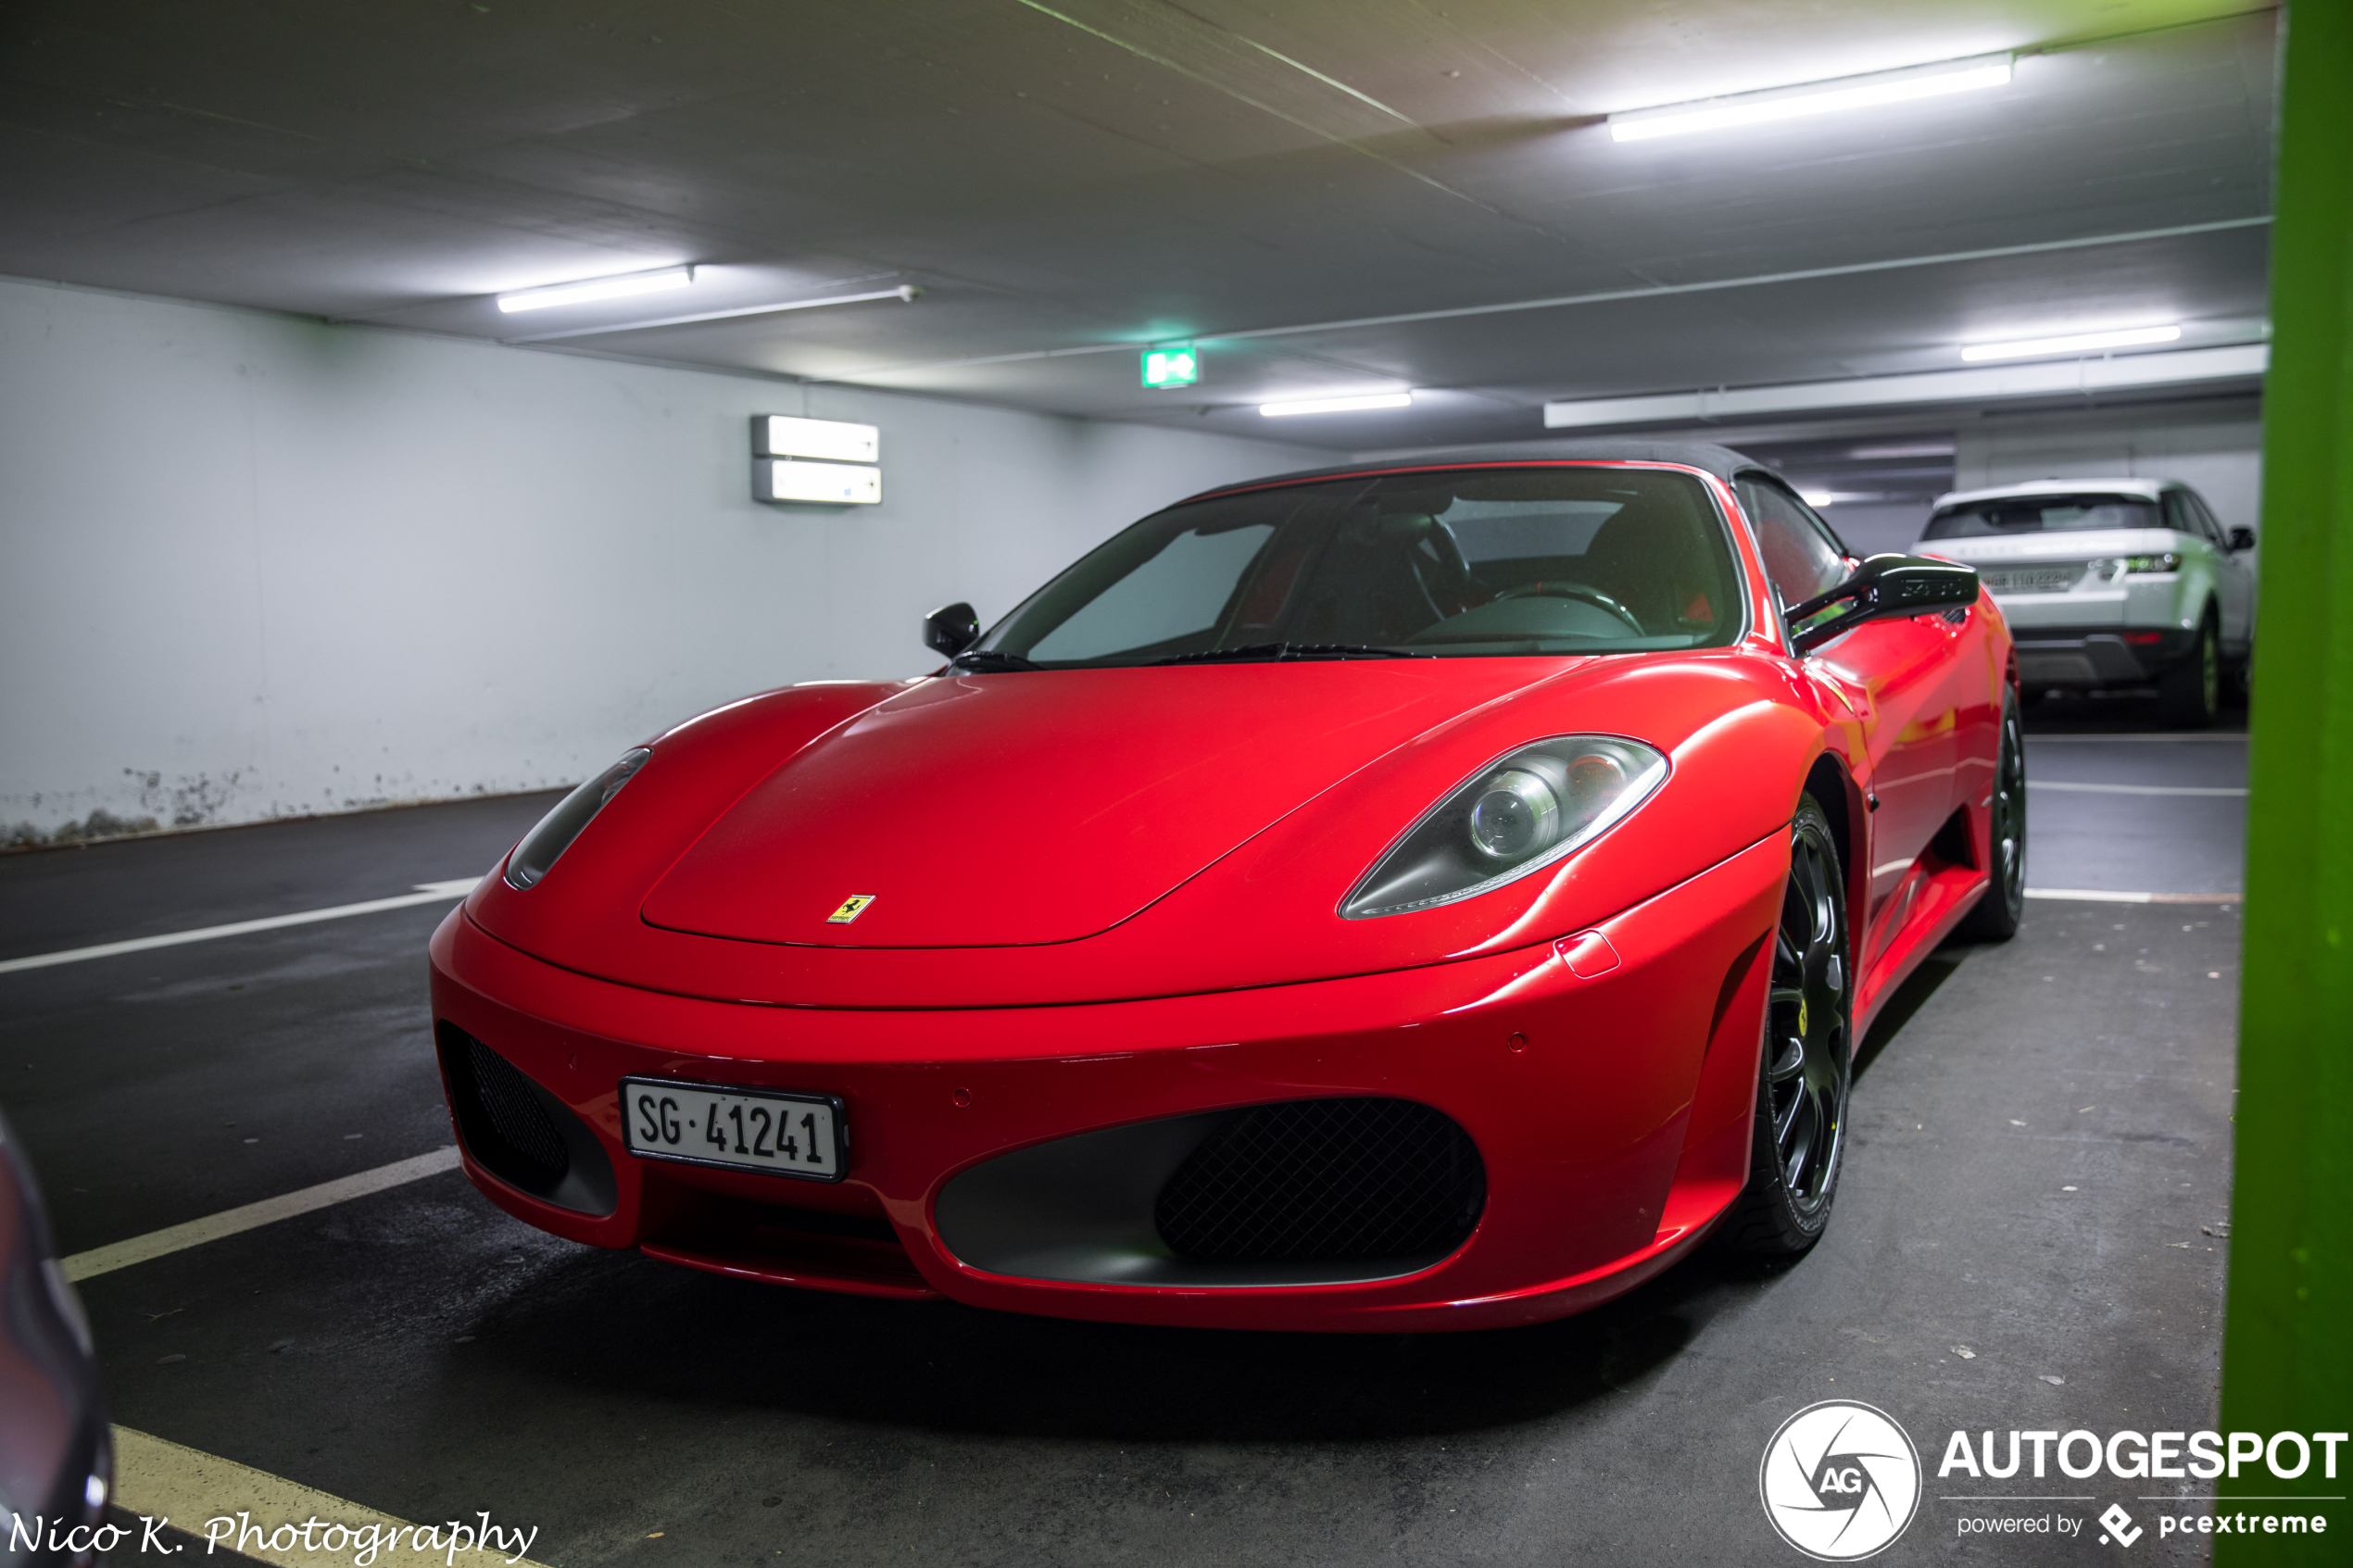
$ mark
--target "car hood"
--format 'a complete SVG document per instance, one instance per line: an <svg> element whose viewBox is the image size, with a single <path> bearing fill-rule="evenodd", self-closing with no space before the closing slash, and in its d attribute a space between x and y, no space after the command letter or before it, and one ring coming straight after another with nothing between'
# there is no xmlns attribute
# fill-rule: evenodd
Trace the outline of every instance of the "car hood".
<svg viewBox="0 0 2353 1568"><path fill-rule="evenodd" d="M463 917L497 941L560 968L652 992L783 1008L915 1010L1040 1006L1181 996L1416 968L1524 947L1608 920L1780 830L1827 734L1859 721L1829 714L1775 651L1743 646L1588 659L1508 657L1000 674L790 687L715 709L653 740L652 758L531 890L488 876L467 899ZM1389 844L1489 760L1535 738L1585 733L1638 738L1669 756L1668 781L1614 829L1551 868L1474 897L1379 919L1346 919L1338 906ZM620 992L567 1026L623 1033L655 1026ZM854 893L875 897L853 922L831 927L825 919Z"/></svg>
<svg viewBox="0 0 2353 1568"><path fill-rule="evenodd" d="M1941 557L1973 566L1997 567L2007 563L2078 562L2095 558L2184 551L2190 542L2189 536L2165 529L2054 531L2008 537L1992 536L1944 538L1922 541L1916 548L1918 553Z"/></svg>
<svg viewBox="0 0 2353 1568"><path fill-rule="evenodd" d="M1003 947L1076 941L1126 921L1359 768L1466 709L1567 672L1580 660L1409 660L1135 669L952 676L925 682L867 709L789 757L723 812L648 891L640 912L648 925L694 935L819 947Z"/></svg>

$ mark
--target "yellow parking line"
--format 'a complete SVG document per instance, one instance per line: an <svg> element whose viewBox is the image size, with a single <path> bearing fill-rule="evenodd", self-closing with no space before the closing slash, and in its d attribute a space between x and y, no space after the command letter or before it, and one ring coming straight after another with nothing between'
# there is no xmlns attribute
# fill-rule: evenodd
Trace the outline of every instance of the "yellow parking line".
<svg viewBox="0 0 2353 1568"><path fill-rule="evenodd" d="M537 1533L532 1524L492 1519L487 1524L499 1534L489 1548L483 1547L482 1517L422 1526L261 1471L122 1426L115 1426L116 1505L135 1517L156 1521L275 1568L351 1568L371 1544L371 1568L422 1568L425 1564L485 1568L492 1562L518 1568L545 1568L522 1555Z"/></svg>
<svg viewBox="0 0 2353 1568"><path fill-rule="evenodd" d="M77 1282L160 1256L457 1168L460 1158L453 1146L445 1148L66 1257L60 1264L68 1279Z"/></svg>

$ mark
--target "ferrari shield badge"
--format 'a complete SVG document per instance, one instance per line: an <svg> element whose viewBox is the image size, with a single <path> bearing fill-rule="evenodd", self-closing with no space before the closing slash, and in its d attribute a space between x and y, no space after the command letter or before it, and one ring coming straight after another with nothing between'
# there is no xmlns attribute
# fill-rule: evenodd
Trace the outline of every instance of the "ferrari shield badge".
<svg viewBox="0 0 2353 1568"><path fill-rule="evenodd" d="M853 895L844 900L826 919L827 923L848 924L853 922L875 901L875 895Z"/></svg>

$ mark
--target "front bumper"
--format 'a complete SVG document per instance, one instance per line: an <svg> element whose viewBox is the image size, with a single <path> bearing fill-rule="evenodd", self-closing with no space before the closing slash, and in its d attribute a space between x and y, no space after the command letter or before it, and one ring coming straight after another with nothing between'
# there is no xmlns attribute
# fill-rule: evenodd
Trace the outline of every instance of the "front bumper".
<svg viewBox="0 0 2353 1568"><path fill-rule="evenodd" d="M892 1298L949 1297L972 1305L1067 1317L1237 1328L1399 1331L1522 1324L1574 1312L1641 1283L1698 1240L1744 1185L1767 964L1760 960L1786 873L1787 842L1778 834L1597 927L1608 946L1545 943L1478 960L1354 978L1126 1003L963 1010L821 1010L727 1004L618 986L526 956L454 912L432 940L433 1000L448 1077L454 1040L479 1040L523 1073L534 1095L574 1119L610 1174L535 1197L459 1131L468 1175L507 1211L556 1235L740 1276ZM1254 1106L1358 1097L1430 1107L1460 1125L1483 1162L1484 1202L1469 1237L1445 1255L1375 1279L1313 1265L1258 1272L1189 1268L1150 1236L1125 1241L1135 1265L1074 1264L1047 1231L1087 1207L1085 1192L1041 1192L1033 1216L1006 1215L1057 1149L1143 1148L1151 1136L1083 1137ZM839 1097L849 1131L844 1179L825 1184L632 1158L622 1147L618 1085L623 1077L668 1078ZM998 1246L941 1201L959 1175L986 1168L961 1194L988 1187ZM1102 1184L1101 1158L1076 1164L1082 1183ZM1063 1260L1024 1273L1030 1254Z"/></svg>

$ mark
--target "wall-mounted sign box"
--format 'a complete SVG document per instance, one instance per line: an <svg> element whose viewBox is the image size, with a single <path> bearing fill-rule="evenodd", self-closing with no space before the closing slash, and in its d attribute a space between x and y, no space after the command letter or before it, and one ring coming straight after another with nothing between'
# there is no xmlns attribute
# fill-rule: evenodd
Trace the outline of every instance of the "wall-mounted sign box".
<svg viewBox="0 0 2353 1568"><path fill-rule="evenodd" d="M879 428L865 424L780 416L756 416L753 420L754 451L756 456L872 464L878 462Z"/></svg>
<svg viewBox="0 0 2353 1568"><path fill-rule="evenodd" d="M870 465L763 458L755 459L755 495L760 500L824 505L875 505L882 502L880 468Z"/></svg>
<svg viewBox="0 0 2353 1568"><path fill-rule="evenodd" d="M829 506L877 505L881 500L878 428L872 425L792 417L761 415L752 417L753 493L757 500Z"/></svg>

